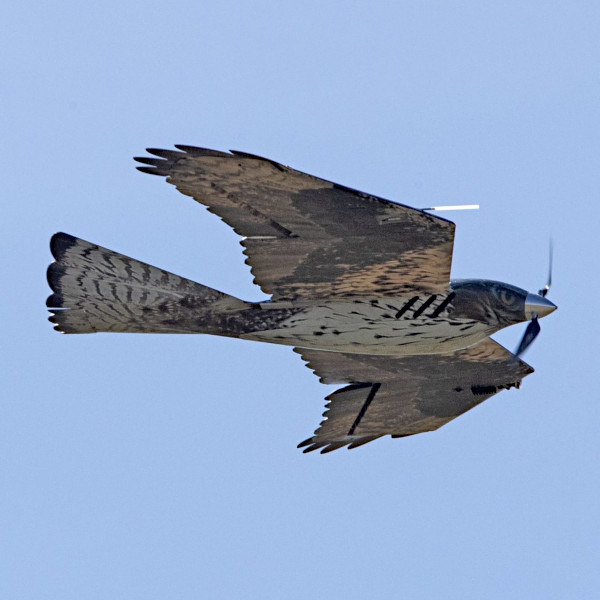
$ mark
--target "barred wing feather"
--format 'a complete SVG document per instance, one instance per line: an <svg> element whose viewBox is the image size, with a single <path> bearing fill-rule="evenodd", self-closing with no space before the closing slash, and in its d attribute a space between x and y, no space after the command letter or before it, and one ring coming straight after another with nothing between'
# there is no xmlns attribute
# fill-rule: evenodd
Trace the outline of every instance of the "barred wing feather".
<svg viewBox="0 0 600 600"><path fill-rule="evenodd" d="M192 197L221 218L243 237L242 244L256 282L266 294L272 294L274 300L289 300L297 298L325 298L356 296L389 296L415 291L432 291L448 286L454 235L454 223L421 211L305 174L270 160L240 152L227 153L187 146L177 146L178 150L147 149L154 157L135 158L146 166L138 167L143 172L163 176L181 192Z"/></svg>
<svg viewBox="0 0 600 600"><path fill-rule="evenodd" d="M323 453L344 446L352 448L385 435L401 437L436 429L502 390L520 386L521 379L534 371L531 367L491 339L487 339L473 346L453 353L399 357L350 354L295 348L323 383L350 383L327 397L326 417L313 436L301 443L299 447L306 447L305 452L320 449Z"/></svg>

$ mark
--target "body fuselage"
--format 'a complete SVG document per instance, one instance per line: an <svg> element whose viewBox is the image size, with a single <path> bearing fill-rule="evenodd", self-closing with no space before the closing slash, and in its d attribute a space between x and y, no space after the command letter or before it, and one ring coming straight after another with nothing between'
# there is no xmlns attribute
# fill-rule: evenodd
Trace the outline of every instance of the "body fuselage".
<svg viewBox="0 0 600 600"><path fill-rule="evenodd" d="M450 287L435 293L409 293L394 297L303 300L294 301L253 303L247 308L228 315L216 315L215 333L251 340L316 349L364 354L406 355L417 354L435 354L453 351L473 345L501 328L525 320L523 305L527 292L509 285L483 280L460 280L451 282Z"/></svg>
<svg viewBox="0 0 600 600"><path fill-rule="evenodd" d="M297 303L288 303L279 308L277 303L264 303L260 305L260 311L267 314L271 325L268 329L249 331L239 336L244 339L342 352L397 355L437 353L453 351L476 343L491 333L489 325L469 318L450 319L445 311L436 314L436 309L448 294L444 295L426 295L391 298L363 298L347 301L325 301L315 305L302 306Z"/></svg>

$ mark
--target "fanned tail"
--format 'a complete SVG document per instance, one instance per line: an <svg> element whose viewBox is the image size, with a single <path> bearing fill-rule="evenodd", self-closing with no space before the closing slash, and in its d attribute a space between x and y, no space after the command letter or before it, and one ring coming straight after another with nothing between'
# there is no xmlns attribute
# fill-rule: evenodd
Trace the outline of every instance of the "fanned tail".
<svg viewBox="0 0 600 600"><path fill-rule="evenodd" d="M213 316L246 308L248 304L240 299L67 234L59 232L52 237L50 247L55 260L48 268L48 282L54 293L47 299L47 305L52 313L50 320L58 331L65 333L121 332L156 333L219 333Z"/></svg>

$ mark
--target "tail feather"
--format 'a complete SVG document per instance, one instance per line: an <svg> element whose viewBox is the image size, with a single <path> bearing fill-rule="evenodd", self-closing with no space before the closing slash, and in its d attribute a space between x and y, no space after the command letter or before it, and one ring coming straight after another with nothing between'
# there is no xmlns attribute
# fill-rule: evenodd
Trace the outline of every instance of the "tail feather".
<svg viewBox="0 0 600 600"><path fill-rule="evenodd" d="M211 325L211 315L246 308L248 304L234 297L107 249L64 233L57 233L52 237L50 247L55 260L48 268L48 281L53 293L46 301L52 314L49 320L55 324L55 329L64 333L121 332L162 333L217 333Z"/></svg>

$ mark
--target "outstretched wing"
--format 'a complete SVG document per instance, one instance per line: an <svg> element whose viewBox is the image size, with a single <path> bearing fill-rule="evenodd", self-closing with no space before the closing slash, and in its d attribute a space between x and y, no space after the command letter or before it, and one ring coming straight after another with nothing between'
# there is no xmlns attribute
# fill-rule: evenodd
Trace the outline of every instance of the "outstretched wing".
<svg viewBox="0 0 600 600"><path fill-rule="evenodd" d="M147 165L138 169L147 173L163 176L180 191L208 207L243 237L242 244L256 283L276 301L305 297L313 298L376 295L395 295L412 291L433 291L446 287L449 281L454 234L454 223L427 213L354 190L302 173L267 159L240 152L229 153L178 145L179 151L147 149L158 158L144 157L134 159Z"/></svg>
<svg viewBox="0 0 600 600"><path fill-rule="evenodd" d="M351 383L327 396L326 417L312 437L298 445L306 452L321 448L321 452L328 452L344 446L353 448L388 434L394 437L402 437L436 429L502 390L520 386L521 379L534 371L531 367L489 338L477 344L454 353L400 357L349 354L295 348L323 383Z"/></svg>

